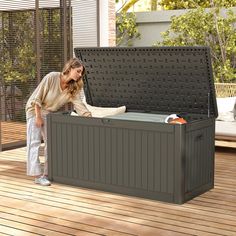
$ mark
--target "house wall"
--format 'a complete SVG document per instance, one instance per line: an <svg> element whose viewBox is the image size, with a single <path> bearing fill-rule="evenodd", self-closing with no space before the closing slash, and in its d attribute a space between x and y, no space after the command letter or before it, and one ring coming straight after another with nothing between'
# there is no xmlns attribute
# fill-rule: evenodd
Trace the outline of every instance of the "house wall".
<svg viewBox="0 0 236 236"><path fill-rule="evenodd" d="M73 32L73 48L78 47L85 47L108 46L115 46L115 1L113 0L72 0L72 8L73 24L72 28Z"/></svg>
<svg viewBox="0 0 236 236"><path fill-rule="evenodd" d="M73 44L73 48L87 46L87 47L91 46L95 46L99 45L98 28L99 23L98 18L98 5L96 0L73 0L71 1L72 11L72 26Z"/></svg>
<svg viewBox="0 0 236 236"><path fill-rule="evenodd" d="M99 22L100 20L99 26L98 26L100 30L99 31L100 42L99 46L103 47L108 46L115 46L115 40L116 36L115 31L115 21L116 17L115 10L115 0L99 0Z"/></svg>
<svg viewBox="0 0 236 236"><path fill-rule="evenodd" d="M109 34L108 38L109 36L108 42L109 40L108 45L111 46L116 46L116 13L115 4L115 0L109 0L108 8L108 12L109 26L108 25L109 30Z"/></svg>
<svg viewBox="0 0 236 236"><path fill-rule="evenodd" d="M167 30L171 22L171 17L174 16L178 16L187 12L186 10L170 10L168 11L144 12L137 12L136 15L137 19L136 20L138 27L138 29L141 35L141 39L137 39L133 41L133 46L153 46L154 43L161 40L161 32L163 32Z"/></svg>
<svg viewBox="0 0 236 236"><path fill-rule="evenodd" d="M156 41L160 41L162 40L161 33L162 32L166 31L169 27L171 22L171 17L174 16L179 16L188 12L190 10L170 10L166 11L146 12L137 12L136 14L137 18L136 20L138 27L138 29L141 34L141 40L137 39L133 41L133 46L153 46L153 45ZM222 15L225 15L226 10L222 10ZM236 14L236 7L233 7L232 9Z"/></svg>
<svg viewBox="0 0 236 236"><path fill-rule="evenodd" d="M108 1L100 0L99 3L99 22L100 20L99 26L100 30L99 34L100 40L100 46L108 46L109 38L109 27L108 12L109 8L108 3Z"/></svg>

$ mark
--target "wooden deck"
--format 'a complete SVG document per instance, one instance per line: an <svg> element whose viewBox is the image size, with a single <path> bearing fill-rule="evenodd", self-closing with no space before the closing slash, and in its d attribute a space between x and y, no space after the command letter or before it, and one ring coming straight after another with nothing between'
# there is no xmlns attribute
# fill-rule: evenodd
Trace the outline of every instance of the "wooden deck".
<svg viewBox="0 0 236 236"><path fill-rule="evenodd" d="M14 147L21 146L25 146L26 144L26 123L21 122L5 121L7 122L0 121L0 144L1 144L3 149L8 149Z"/></svg>
<svg viewBox="0 0 236 236"><path fill-rule="evenodd" d="M45 187L34 184L32 179L25 175L25 148L0 152L0 235L24 235L22 236L35 235L57 236L66 235L134 235L160 236L185 235L236 235L236 158L235 149L221 150L217 151L216 156L215 187L214 189L182 205L176 205L138 198L125 196L75 187L54 183L49 187Z"/></svg>

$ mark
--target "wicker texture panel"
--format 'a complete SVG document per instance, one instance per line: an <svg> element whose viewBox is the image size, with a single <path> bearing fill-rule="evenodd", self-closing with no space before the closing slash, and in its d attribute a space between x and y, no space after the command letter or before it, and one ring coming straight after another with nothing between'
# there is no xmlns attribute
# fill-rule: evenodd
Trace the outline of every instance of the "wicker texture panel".
<svg viewBox="0 0 236 236"><path fill-rule="evenodd" d="M85 79L85 92L88 103L97 106L113 106L126 105L128 110L137 111L171 113L184 113L217 116L217 111L215 99L215 93L213 81L209 49L205 47L148 47L146 48L76 48L75 51L76 56L82 59L85 63L87 71L87 75Z"/></svg>

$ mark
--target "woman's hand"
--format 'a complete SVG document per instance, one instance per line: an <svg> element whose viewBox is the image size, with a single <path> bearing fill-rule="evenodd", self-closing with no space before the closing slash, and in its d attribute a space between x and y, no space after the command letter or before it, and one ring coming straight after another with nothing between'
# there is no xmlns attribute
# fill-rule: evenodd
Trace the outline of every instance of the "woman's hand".
<svg viewBox="0 0 236 236"><path fill-rule="evenodd" d="M36 127L38 127L39 128L43 126L44 124L44 122L41 116L37 117L37 115L35 121Z"/></svg>
<svg viewBox="0 0 236 236"><path fill-rule="evenodd" d="M44 123L43 119L41 115L41 107L36 104L35 105L35 113L36 117L35 121L36 127L40 128L41 127L45 124Z"/></svg>

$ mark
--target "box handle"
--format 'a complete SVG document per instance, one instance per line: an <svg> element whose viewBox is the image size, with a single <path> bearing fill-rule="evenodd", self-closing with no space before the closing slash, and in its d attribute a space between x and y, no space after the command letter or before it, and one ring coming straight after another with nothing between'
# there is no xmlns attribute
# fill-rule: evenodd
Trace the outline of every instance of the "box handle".
<svg viewBox="0 0 236 236"><path fill-rule="evenodd" d="M203 136L203 134L199 134L195 137L195 141L199 141L202 140Z"/></svg>
<svg viewBox="0 0 236 236"><path fill-rule="evenodd" d="M102 123L108 125L106 124L111 124L111 120L109 119L102 119L102 121L101 119Z"/></svg>

